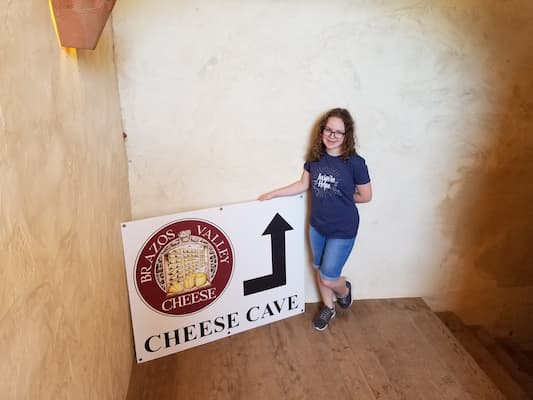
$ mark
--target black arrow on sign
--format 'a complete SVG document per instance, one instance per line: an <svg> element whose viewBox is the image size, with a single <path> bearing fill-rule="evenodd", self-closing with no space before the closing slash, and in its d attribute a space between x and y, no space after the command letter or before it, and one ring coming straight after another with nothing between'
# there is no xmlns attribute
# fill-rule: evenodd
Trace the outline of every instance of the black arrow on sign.
<svg viewBox="0 0 533 400"><path fill-rule="evenodd" d="M265 230L262 235L271 235L272 270L272 274L248 280L243 282L244 292L244 296L282 286L286 284L286 260L285 237L285 231L294 230L283 217L277 213Z"/></svg>

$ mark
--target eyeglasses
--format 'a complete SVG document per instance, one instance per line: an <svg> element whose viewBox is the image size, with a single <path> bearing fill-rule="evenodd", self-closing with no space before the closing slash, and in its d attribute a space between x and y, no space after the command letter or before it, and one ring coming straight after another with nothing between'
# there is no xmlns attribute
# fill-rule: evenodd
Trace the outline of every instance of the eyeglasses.
<svg viewBox="0 0 533 400"><path fill-rule="evenodd" d="M337 138L343 137L345 134L345 132L332 130L332 129L327 126L323 128L323 134L326 134L326 136Z"/></svg>

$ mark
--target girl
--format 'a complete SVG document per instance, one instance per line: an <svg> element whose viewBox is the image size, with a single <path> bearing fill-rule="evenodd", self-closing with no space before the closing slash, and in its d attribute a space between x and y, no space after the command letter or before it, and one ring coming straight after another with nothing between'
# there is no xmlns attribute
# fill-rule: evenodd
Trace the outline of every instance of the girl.
<svg viewBox="0 0 533 400"><path fill-rule="evenodd" d="M352 249L358 229L359 219L356 203L365 203L372 199L372 191L368 170L364 159L355 152L356 139L353 120L347 109L336 108L327 112L320 120L314 134L311 148L300 180L286 186L261 195L258 200L267 200L279 197L300 194L311 188L311 207L309 235L313 258L313 266L317 271L317 283L324 306L313 320L315 329L322 331L327 328L330 321L336 315L334 295L340 308L348 308L352 302L351 283L340 275Z"/></svg>

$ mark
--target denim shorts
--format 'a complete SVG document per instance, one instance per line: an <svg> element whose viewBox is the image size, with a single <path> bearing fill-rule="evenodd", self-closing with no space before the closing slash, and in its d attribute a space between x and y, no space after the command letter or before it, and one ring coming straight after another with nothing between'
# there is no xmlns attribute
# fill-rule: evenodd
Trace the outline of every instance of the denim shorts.
<svg viewBox="0 0 533 400"><path fill-rule="evenodd" d="M355 237L346 239L338 238L330 238L319 233L313 226L309 225L309 235L313 258L313 268L320 270L320 275L323 279L333 281L339 279L343 268L353 248L355 241Z"/></svg>

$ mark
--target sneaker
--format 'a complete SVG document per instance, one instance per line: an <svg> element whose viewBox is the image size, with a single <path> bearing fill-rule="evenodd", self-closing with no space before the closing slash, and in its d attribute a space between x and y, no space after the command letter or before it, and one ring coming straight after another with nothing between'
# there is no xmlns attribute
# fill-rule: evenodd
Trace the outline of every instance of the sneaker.
<svg viewBox="0 0 533 400"><path fill-rule="evenodd" d="M326 306L324 306L321 310L315 317L313 321L314 324L314 328L320 331L322 331L328 327L329 321L335 317L336 313L335 308L330 308Z"/></svg>
<svg viewBox="0 0 533 400"><path fill-rule="evenodd" d="M348 289L348 294L344 297L337 297L337 302L341 308L345 309L349 307L352 303L353 301L352 296L352 292L351 288L352 288L351 284L347 279L346 281L346 285Z"/></svg>

